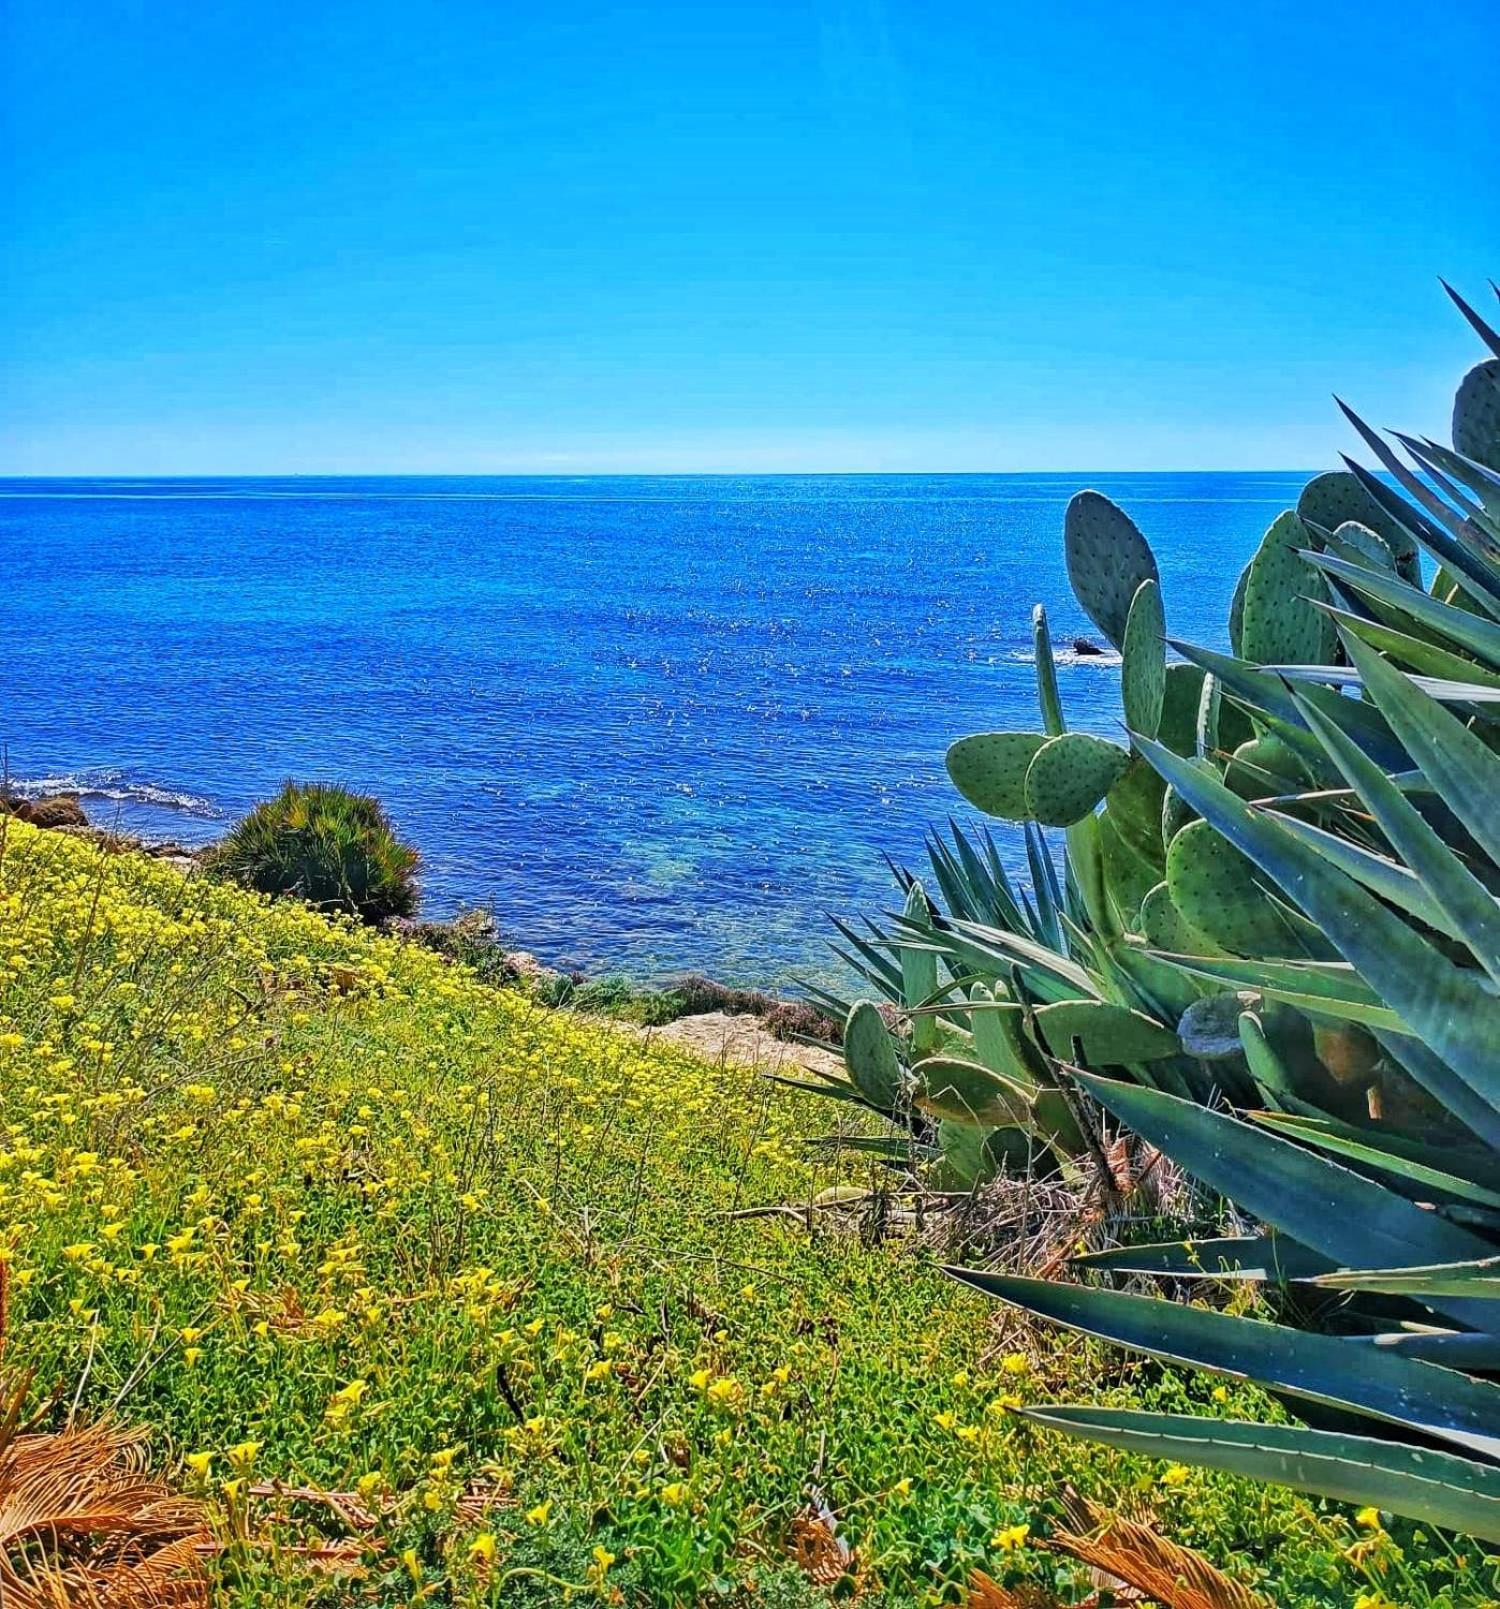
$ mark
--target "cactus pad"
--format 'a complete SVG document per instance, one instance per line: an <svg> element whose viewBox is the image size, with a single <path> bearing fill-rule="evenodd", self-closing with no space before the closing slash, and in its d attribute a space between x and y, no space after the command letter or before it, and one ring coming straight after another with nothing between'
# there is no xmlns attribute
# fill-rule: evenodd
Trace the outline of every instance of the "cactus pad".
<svg viewBox="0 0 1500 1609"><path fill-rule="evenodd" d="M1023 1008L1019 1004L997 1001L987 985L976 984L969 999L977 1008L969 1016L974 1055L983 1065L1024 1087L1033 1087L1037 1081L1037 1072L1032 1063L1036 1053L1025 1036Z"/></svg>
<svg viewBox="0 0 1500 1609"><path fill-rule="evenodd" d="M1045 825L1070 826L1088 816L1125 772L1131 758L1125 750L1107 740L1075 731L1045 741L1036 751L1024 778L1026 812Z"/></svg>
<svg viewBox="0 0 1500 1609"><path fill-rule="evenodd" d="M1327 592L1320 575L1300 557L1299 550L1312 547L1311 533L1294 512L1282 513L1267 532L1250 566L1246 583L1241 629L1242 657L1259 664L1330 663L1336 646L1336 634L1330 618L1310 600L1327 600Z"/></svg>
<svg viewBox="0 0 1500 1609"><path fill-rule="evenodd" d="M843 1047L845 1064L854 1086L865 1099L883 1112L893 1111L900 1104L904 1091L904 1080L895 1044L877 1007L872 1002L862 1001L853 1007L846 1022Z"/></svg>
<svg viewBox="0 0 1500 1609"><path fill-rule="evenodd" d="M1117 649L1123 649L1125 628L1132 600L1143 580L1160 581L1157 566L1148 543L1130 518L1113 502L1098 492L1087 490L1074 495L1067 508L1064 525L1065 558L1070 582L1078 601L1093 622Z"/></svg>
<svg viewBox="0 0 1500 1609"><path fill-rule="evenodd" d="M1299 791L1303 784L1302 771L1293 752L1283 740L1271 733L1247 741L1236 748L1226 768L1224 778L1225 785L1248 801Z"/></svg>
<svg viewBox="0 0 1500 1609"><path fill-rule="evenodd" d="M1179 1020L1178 1031L1184 1050L1201 1060L1227 1060L1241 1057L1243 1053L1240 1024L1241 1015L1258 1005L1261 997L1250 991L1225 992L1210 995L1193 1003Z"/></svg>
<svg viewBox="0 0 1500 1609"><path fill-rule="evenodd" d="M1173 902L1188 923L1231 954L1250 956L1274 956L1299 952L1286 917L1260 884L1253 864L1206 822L1199 820L1182 827L1171 840L1167 853L1167 880Z"/></svg>
<svg viewBox="0 0 1500 1609"><path fill-rule="evenodd" d="M1500 358L1490 358L1478 364L1466 374L1455 396L1452 423L1452 441L1455 450L1495 471L1500 473Z"/></svg>
<svg viewBox="0 0 1500 1609"><path fill-rule="evenodd" d="M1127 617L1122 648L1121 689L1125 721L1129 730L1149 738L1156 737L1162 716L1166 673L1165 644L1165 620L1160 586L1155 580L1147 579L1137 589Z"/></svg>
<svg viewBox="0 0 1500 1609"><path fill-rule="evenodd" d="M1123 837L1115 820L1113 804L1108 804L1098 817L1099 847L1105 884L1111 901L1126 927L1132 928L1141 903L1162 874L1163 864L1160 856L1154 861L1146 859Z"/></svg>
<svg viewBox="0 0 1500 1609"><path fill-rule="evenodd" d="M932 1057L913 1066L914 1104L930 1116L988 1127L1029 1125L1032 1105L1030 1092L979 1063L948 1057Z"/></svg>
<svg viewBox="0 0 1500 1609"><path fill-rule="evenodd" d="M1201 666L1181 662L1167 665L1165 671L1163 706L1157 734L1158 741L1178 755L1188 758L1197 752L1197 721L1205 675Z"/></svg>
<svg viewBox="0 0 1500 1609"><path fill-rule="evenodd" d="M1188 923L1172 901L1167 883L1163 881L1153 887L1142 902L1139 911L1139 930L1153 949L1175 955L1203 955L1212 953L1218 948Z"/></svg>
<svg viewBox="0 0 1500 1609"><path fill-rule="evenodd" d="M1325 544L1327 551L1352 562L1372 564L1381 569L1392 570L1396 567L1394 553L1386 540L1368 526L1358 521L1346 521L1331 534Z"/></svg>
<svg viewBox="0 0 1500 1609"><path fill-rule="evenodd" d="M1411 535L1376 502L1353 474L1347 471L1332 471L1315 476L1304 488L1298 501L1297 513L1303 520L1328 532L1336 532L1339 526L1348 522L1357 522L1378 535L1396 560L1398 568L1407 580L1418 581L1416 548Z"/></svg>
<svg viewBox="0 0 1500 1609"><path fill-rule="evenodd" d="M1025 820L1029 815L1024 789L1027 771L1038 750L1049 740L1042 735L1028 732L988 732L960 739L949 747L944 762L955 787L972 806L988 814L1011 820Z"/></svg>
<svg viewBox="0 0 1500 1609"><path fill-rule="evenodd" d="M1024 1172L1030 1161L1031 1142L1028 1136L1015 1129L986 1130L970 1123L942 1120L936 1125L940 1160L934 1180L940 1188L969 1190L990 1182L1004 1165Z"/></svg>
<svg viewBox="0 0 1500 1609"><path fill-rule="evenodd" d="M1175 1055L1181 1047L1174 1032L1152 1018L1114 1003L1095 1000L1069 1000L1042 1006L1035 1012L1036 1024L1051 1054L1059 1059L1072 1060L1075 1040L1081 1041L1084 1058L1092 1066L1121 1065Z"/></svg>
<svg viewBox="0 0 1500 1609"><path fill-rule="evenodd" d="M1163 779L1144 759L1133 755L1126 770L1111 789L1107 798L1107 813L1121 839L1147 864L1159 868L1163 865L1163 851L1160 827L1162 804L1167 789Z"/></svg>

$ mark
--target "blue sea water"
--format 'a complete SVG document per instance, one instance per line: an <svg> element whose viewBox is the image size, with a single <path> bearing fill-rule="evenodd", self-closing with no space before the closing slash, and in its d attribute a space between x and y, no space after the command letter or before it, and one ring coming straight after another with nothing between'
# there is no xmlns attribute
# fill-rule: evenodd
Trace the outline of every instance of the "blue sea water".
<svg viewBox="0 0 1500 1609"><path fill-rule="evenodd" d="M1063 509L1072 491L1090 483L1122 503L1158 552L1172 634L1218 643L1236 574L1275 513L1295 502L1301 474L1222 474L0 481L0 734L11 772L36 787L81 785L94 818L185 841L206 839L287 777L336 779L379 795L424 855L424 907L434 915L491 903L506 934L555 963L649 979L690 967L755 985L828 970L826 910L852 914L892 903L884 854L916 862L925 828L962 809L941 764L947 742L970 731L1036 725L1029 608L1045 601L1058 645L1093 630L1071 599L1060 554ZM1071 724L1118 731L1117 668L1085 661L1059 667Z"/></svg>

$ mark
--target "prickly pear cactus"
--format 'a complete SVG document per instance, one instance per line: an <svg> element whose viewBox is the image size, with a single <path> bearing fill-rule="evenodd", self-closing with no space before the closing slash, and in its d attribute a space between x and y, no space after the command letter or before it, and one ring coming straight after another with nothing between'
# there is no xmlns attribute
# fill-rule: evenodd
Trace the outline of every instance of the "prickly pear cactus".
<svg viewBox="0 0 1500 1609"><path fill-rule="evenodd" d="M1033 758L1048 739L1043 734L1024 732L989 732L960 739L950 746L945 757L946 769L956 788L971 805L987 814L1010 820L1026 820L1030 814L1025 792L1026 775Z"/></svg>
<svg viewBox="0 0 1500 1609"><path fill-rule="evenodd" d="M1452 441L1455 450L1500 474L1500 358L1490 358L1478 364L1466 374L1455 396L1452 421Z"/></svg>
<svg viewBox="0 0 1500 1609"><path fill-rule="evenodd" d="M1347 471L1330 471L1317 476L1307 483L1298 499L1297 514L1307 523L1327 532L1336 532L1344 523L1355 522L1375 533L1384 543L1401 573L1414 583L1419 581L1417 551L1411 536L1374 500L1355 476Z"/></svg>
<svg viewBox="0 0 1500 1609"><path fill-rule="evenodd" d="M1067 827L1088 817L1124 773L1131 757L1125 750L1107 740L1088 734L1076 732L1049 739L1037 750L1025 775L1025 801L1029 815L1044 825Z"/></svg>
<svg viewBox="0 0 1500 1609"><path fill-rule="evenodd" d="M1039 1007L1035 1014L1036 1024L1052 1056L1071 1061L1075 1041L1080 1042L1085 1060L1094 1066L1115 1065L1152 1060L1177 1054L1181 1048L1175 1032L1145 1014L1107 1001L1080 1000L1059 1002Z"/></svg>
<svg viewBox="0 0 1500 1609"><path fill-rule="evenodd" d="M1162 863L1145 858L1125 839L1115 819L1113 805L1109 805L1098 817L1098 840L1105 885L1114 908L1125 928L1133 928L1140 904L1161 876Z"/></svg>
<svg viewBox="0 0 1500 1609"><path fill-rule="evenodd" d="M1299 791L1303 785L1303 773L1294 753L1282 739L1271 733L1247 741L1236 748L1225 770L1224 783L1246 800L1252 800Z"/></svg>
<svg viewBox="0 0 1500 1609"><path fill-rule="evenodd" d="M845 1064L855 1088L872 1104L884 1112L894 1111L901 1105L905 1091L905 1080L895 1044L877 1007L872 1002L862 1001L853 1007L846 1022L843 1047Z"/></svg>
<svg viewBox="0 0 1500 1609"><path fill-rule="evenodd" d="M1321 576L1300 557L1300 551L1313 547L1312 535L1294 512L1288 511L1277 518L1265 535L1247 573L1241 628L1241 656L1259 664L1330 663L1338 640L1331 620L1314 602L1328 600Z"/></svg>
<svg viewBox="0 0 1500 1609"><path fill-rule="evenodd" d="M1122 649L1130 606L1143 580L1160 581L1152 550L1132 520L1112 500L1090 489L1073 496L1066 510L1064 526L1065 557L1069 579L1079 604L1116 649Z"/></svg>
<svg viewBox="0 0 1500 1609"><path fill-rule="evenodd" d="M1162 710L1157 733L1158 741L1178 755L1189 758L1197 751L1197 721L1205 675L1202 667L1188 663L1173 663L1166 666Z"/></svg>
<svg viewBox="0 0 1500 1609"><path fill-rule="evenodd" d="M1199 820L1182 827L1173 837L1167 852L1167 882L1173 903L1189 925L1232 954L1248 956L1296 955L1300 952L1282 908L1272 901L1258 880L1253 864L1206 822Z"/></svg>
<svg viewBox="0 0 1500 1609"><path fill-rule="evenodd" d="M1139 930L1152 949L1175 955L1204 955L1218 952L1217 947L1188 923L1172 900L1168 885L1163 879L1150 890L1140 906L1138 922Z"/></svg>
<svg viewBox="0 0 1500 1609"><path fill-rule="evenodd" d="M1033 1102L1031 1092L978 1063L940 1055L915 1064L912 1073L915 1104L929 1116L988 1127L1029 1127Z"/></svg>
<svg viewBox="0 0 1500 1609"><path fill-rule="evenodd" d="M903 1004L912 1011L928 1002L938 989L938 957L931 949L903 948L899 956L902 985ZM925 1014L911 1018L911 1047L913 1056L930 1055L939 1045L941 1031L937 1016ZM908 919L926 923L930 913L929 903L921 884L915 881L908 892L904 913Z"/></svg>
<svg viewBox="0 0 1500 1609"><path fill-rule="evenodd" d="M987 985L981 983L974 986L969 998L975 1007L969 1018L974 1056L985 1066L1024 1087L1034 1087L1038 1081L1038 1069L1035 1063L1036 1053L1026 1036L1023 1022L1024 1010L1019 1004L999 1000Z"/></svg>
<svg viewBox="0 0 1500 1609"><path fill-rule="evenodd" d="M1396 568L1395 556L1385 539L1365 524L1355 521L1345 521L1326 540L1326 549L1336 556L1358 563L1372 564L1381 569L1392 570Z"/></svg>
<svg viewBox="0 0 1500 1609"><path fill-rule="evenodd" d="M1139 756L1133 756L1124 772L1108 793L1105 813L1123 842L1146 864L1159 870L1164 865L1164 850L1161 835L1161 811L1166 789L1160 775Z"/></svg>
<svg viewBox="0 0 1500 1609"><path fill-rule="evenodd" d="M1139 586L1130 606L1123 637L1121 675L1121 692L1126 726L1131 732L1150 738L1156 737L1162 714L1166 682L1165 619L1160 586L1155 580L1147 579Z"/></svg>

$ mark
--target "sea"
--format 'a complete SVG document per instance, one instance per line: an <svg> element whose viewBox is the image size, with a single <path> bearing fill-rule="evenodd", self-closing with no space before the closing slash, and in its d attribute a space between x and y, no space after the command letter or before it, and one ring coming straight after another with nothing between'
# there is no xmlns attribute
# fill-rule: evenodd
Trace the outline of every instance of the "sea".
<svg viewBox="0 0 1500 1609"><path fill-rule="evenodd" d="M25 791L79 790L94 821L189 845L210 840L287 778L333 780L378 796L422 855L423 910L434 918L485 906L509 939L555 965L649 982L691 970L760 988L831 976L829 912L854 918L895 904L889 860L919 867L928 830L971 816L943 772L945 746L968 732L1037 726L1030 609L1048 606L1069 725L1118 733L1118 662L1073 653L1074 636L1099 637L1070 594L1061 553L1064 505L1086 485L1117 500L1147 533L1159 557L1170 635L1220 646L1235 577L1273 517L1294 503L1305 472L1155 474L0 480L0 740L11 779ZM999 825L1002 853L1022 867L1018 834Z"/></svg>

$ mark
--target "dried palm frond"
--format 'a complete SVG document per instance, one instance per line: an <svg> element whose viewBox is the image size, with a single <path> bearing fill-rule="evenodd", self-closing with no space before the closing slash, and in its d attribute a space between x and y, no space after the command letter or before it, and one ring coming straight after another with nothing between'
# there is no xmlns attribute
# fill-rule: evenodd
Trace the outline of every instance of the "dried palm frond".
<svg viewBox="0 0 1500 1609"><path fill-rule="evenodd" d="M795 1517L791 1524L791 1550L798 1567L818 1586L832 1586L843 1578L851 1568L852 1558L849 1548L820 1516L803 1514Z"/></svg>
<svg viewBox="0 0 1500 1609"><path fill-rule="evenodd" d="M210 1539L201 1507L147 1473L141 1435L109 1424L65 1428L55 1433L19 1433L17 1428L29 1381L12 1373L0 1376L0 1603L7 1609L206 1609L209 1594L199 1551ZM9 1285L0 1261L0 1353L4 1347Z"/></svg>
<svg viewBox="0 0 1500 1609"><path fill-rule="evenodd" d="M969 1580L969 1594L964 1609L1067 1609L1062 1600L1041 1587L1026 1585L1010 1588L1003 1586L982 1571L975 1571Z"/></svg>
<svg viewBox="0 0 1500 1609"><path fill-rule="evenodd" d="M1057 1530L1040 1545L1072 1557L1129 1585L1169 1609L1274 1609L1267 1600L1230 1578L1195 1552L1162 1536L1142 1520L1104 1514L1071 1488L1065 1493L1064 1502L1072 1530Z"/></svg>

